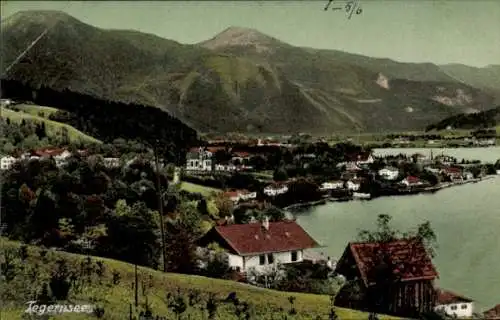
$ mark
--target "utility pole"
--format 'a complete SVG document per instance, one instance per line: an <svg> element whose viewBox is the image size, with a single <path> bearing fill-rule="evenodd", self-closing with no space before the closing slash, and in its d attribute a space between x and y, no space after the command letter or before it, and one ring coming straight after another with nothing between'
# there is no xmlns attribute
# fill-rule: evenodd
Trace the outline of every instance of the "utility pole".
<svg viewBox="0 0 500 320"><path fill-rule="evenodd" d="M135 261L134 266L134 273L135 279L134 292L135 290L134 297L135 306L137 309L138 305L138 272L137 267L138 269L137 262L138 261Z"/></svg>
<svg viewBox="0 0 500 320"><path fill-rule="evenodd" d="M163 222L163 198L161 190L160 172L158 156L157 149L157 139L153 147L156 173L157 180L156 178L156 185L158 200L158 208L160 219L160 225L161 239L162 243L161 245L163 265L163 271L166 272L167 270L167 263L165 245L164 220Z"/></svg>

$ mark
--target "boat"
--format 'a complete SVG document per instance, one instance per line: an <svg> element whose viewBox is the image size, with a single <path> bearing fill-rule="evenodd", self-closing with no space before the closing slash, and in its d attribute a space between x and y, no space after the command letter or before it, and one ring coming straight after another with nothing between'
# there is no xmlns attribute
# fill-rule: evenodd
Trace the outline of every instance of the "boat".
<svg viewBox="0 0 500 320"><path fill-rule="evenodd" d="M353 198L362 199L371 199L371 194L369 193L365 193L353 192Z"/></svg>

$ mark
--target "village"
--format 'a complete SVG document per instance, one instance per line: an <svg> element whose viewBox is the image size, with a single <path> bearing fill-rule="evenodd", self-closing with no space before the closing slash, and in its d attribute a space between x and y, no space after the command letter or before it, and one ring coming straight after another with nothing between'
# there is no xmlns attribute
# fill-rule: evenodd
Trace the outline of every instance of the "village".
<svg viewBox="0 0 500 320"><path fill-rule="evenodd" d="M361 297L354 297L351 291L337 294L337 305L349 308L410 317L432 310L458 318L472 318L477 316L472 299L435 286L435 281L440 276L420 238L399 239L383 242L350 242L339 259L325 256L318 251L322 246L301 227L290 212L293 208L334 201L367 200L382 196L411 194L423 192L435 192L440 189L470 182L477 182L500 173L499 163L485 164L440 154L377 157L370 151L349 143L330 146L322 142L304 145L258 140L253 143L226 144L214 142L188 150L184 168L176 168L170 183L181 184L185 181L200 186L210 187L232 203L231 214L220 220L197 242L200 255L210 254L215 246L225 254L223 259L230 269L233 280L271 288L272 284L287 276L281 266L290 265L309 274L305 279L310 279L312 270L322 266L324 280L334 279L340 283L356 282L364 293ZM4 156L0 159L2 171L10 170L18 161L51 160L58 167L66 166L74 156L101 162L105 167L118 169L132 165L136 161L145 160L160 170L167 166L161 159L140 155L127 159L100 154L93 154L88 150L70 150L66 148L43 148L15 155ZM391 261L391 287L384 303L373 301L377 285L387 280L374 275L382 253ZM281 214L241 222L241 211L254 207L276 208ZM484 313L485 319L494 319L500 310L499 306Z"/></svg>
<svg viewBox="0 0 500 320"><path fill-rule="evenodd" d="M367 151L354 147L341 154L332 155L333 151L327 146L320 146L325 150L306 150L312 146L300 147L273 141L257 140L255 144L238 145L234 147L217 145L192 148L187 155L186 165L183 172L183 179L211 186L217 185L217 177L224 175L252 176L260 182L260 189L255 188L256 183L248 183L250 188L226 190L226 194L236 205L262 199L281 204L285 203L285 207L299 205L320 204L326 201L346 201L356 199L366 200L381 196L413 194L427 192L435 192L441 189L465 183L477 182L496 174L500 173L500 167L463 159L460 160L443 154L433 155L432 150L428 156L422 154L375 157L371 151ZM304 199L294 194L293 199L285 196L301 183L309 182L308 189L311 201L303 204ZM277 170L267 166L276 162L276 157L280 157ZM277 198L289 198L288 201L275 201ZM313 166L320 166L319 170L314 170Z"/></svg>

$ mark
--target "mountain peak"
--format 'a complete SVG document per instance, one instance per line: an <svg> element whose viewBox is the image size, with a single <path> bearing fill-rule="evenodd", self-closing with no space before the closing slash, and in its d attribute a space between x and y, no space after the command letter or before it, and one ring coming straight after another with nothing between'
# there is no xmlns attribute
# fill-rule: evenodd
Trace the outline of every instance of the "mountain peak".
<svg viewBox="0 0 500 320"><path fill-rule="evenodd" d="M202 46L209 49L217 49L223 47L248 46L255 46L258 51L268 51L271 44L281 43L281 41L277 39L250 28L231 26L221 32L211 39L208 40L201 43Z"/></svg>
<svg viewBox="0 0 500 320"><path fill-rule="evenodd" d="M66 22L73 21L79 21L67 13L62 11L52 10L24 10L15 13L2 20L2 25L9 25L14 24L18 22L29 23L43 24L47 24L51 23L55 21L62 21Z"/></svg>

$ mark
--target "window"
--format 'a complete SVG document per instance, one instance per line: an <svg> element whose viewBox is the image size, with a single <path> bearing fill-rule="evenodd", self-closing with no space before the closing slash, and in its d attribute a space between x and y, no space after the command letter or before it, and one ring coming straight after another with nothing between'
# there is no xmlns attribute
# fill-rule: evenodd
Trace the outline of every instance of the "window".
<svg viewBox="0 0 500 320"><path fill-rule="evenodd" d="M274 262L274 258L273 254L268 254L267 258L268 262L268 264L273 264Z"/></svg>
<svg viewBox="0 0 500 320"><path fill-rule="evenodd" d="M292 251L291 254L291 261L294 262L298 260L298 258L297 251Z"/></svg>
<svg viewBox="0 0 500 320"><path fill-rule="evenodd" d="M468 305L467 307L467 304L462 304L461 307L461 309L467 309Z"/></svg>
<svg viewBox="0 0 500 320"><path fill-rule="evenodd" d="M457 308L457 306L456 305L452 305L451 308L451 310L456 310Z"/></svg>
<svg viewBox="0 0 500 320"><path fill-rule="evenodd" d="M259 264L261 265L265 265L265 255L260 255L259 258Z"/></svg>

